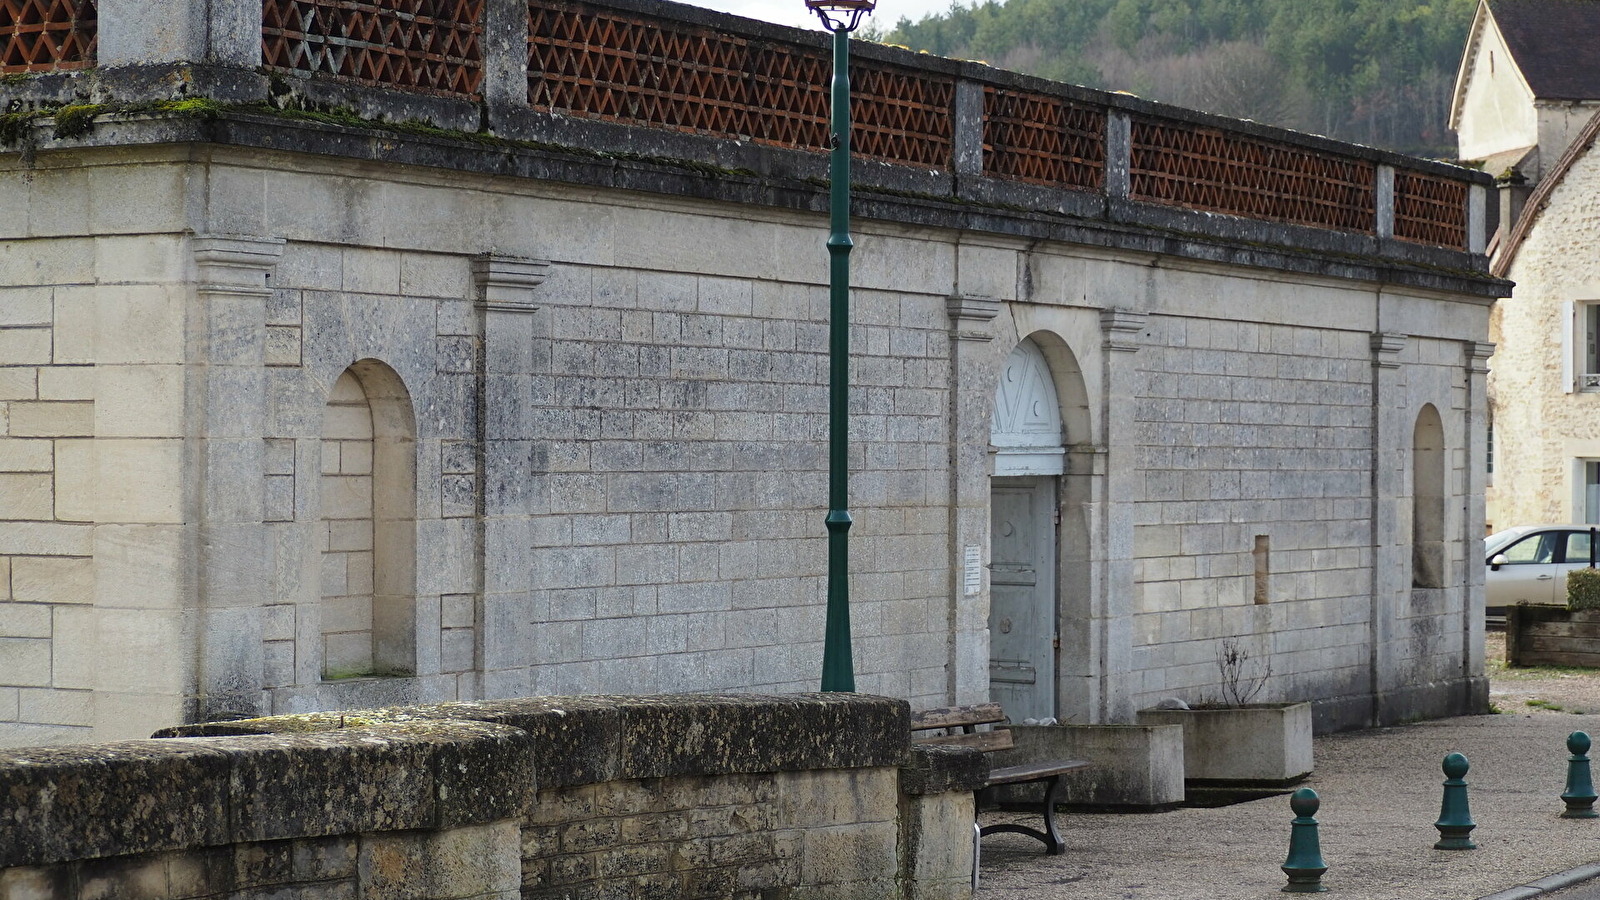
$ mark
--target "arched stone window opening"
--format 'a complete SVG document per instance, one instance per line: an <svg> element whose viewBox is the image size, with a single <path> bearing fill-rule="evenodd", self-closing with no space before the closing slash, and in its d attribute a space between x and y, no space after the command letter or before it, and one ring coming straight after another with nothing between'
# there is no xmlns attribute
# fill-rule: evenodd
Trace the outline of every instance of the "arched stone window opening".
<svg viewBox="0 0 1600 900"><path fill-rule="evenodd" d="M416 668L415 609L416 429L410 398L397 372L377 360L361 360L340 374L330 394L323 418L320 523L323 678L334 679L368 675L413 674Z"/></svg>
<svg viewBox="0 0 1600 900"><path fill-rule="evenodd" d="M1412 515L1412 577L1414 587L1433 588L1445 586L1446 565L1445 513L1446 451L1444 444L1444 432L1438 411L1432 404L1426 404L1419 414L1414 427L1412 460L1413 468Z"/></svg>

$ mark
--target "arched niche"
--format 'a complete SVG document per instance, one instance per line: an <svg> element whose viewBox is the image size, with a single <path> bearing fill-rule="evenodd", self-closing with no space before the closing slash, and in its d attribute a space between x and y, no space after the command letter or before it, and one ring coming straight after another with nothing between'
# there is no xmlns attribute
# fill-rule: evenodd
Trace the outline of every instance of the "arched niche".
<svg viewBox="0 0 1600 900"><path fill-rule="evenodd" d="M343 371L331 389L323 417L319 544L322 554L322 654L324 678L415 673L415 607L416 427L410 396L397 372L379 360L363 359Z"/></svg>
<svg viewBox="0 0 1600 900"><path fill-rule="evenodd" d="M1433 588L1445 586L1445 508L1446 452L1442 422L1437 409L1431 404L1424 404L1414 425L1412 456L1413 471L1412 510L1412 578L1414 587Z"/></svg>

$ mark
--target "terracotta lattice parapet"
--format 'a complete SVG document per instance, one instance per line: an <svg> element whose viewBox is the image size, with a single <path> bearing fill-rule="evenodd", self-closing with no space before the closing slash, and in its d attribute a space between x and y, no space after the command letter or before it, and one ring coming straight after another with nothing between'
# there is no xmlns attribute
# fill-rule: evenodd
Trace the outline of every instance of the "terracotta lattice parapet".
<svg viewBox="0 0 1600 900"><path fill-rule="evenodd" d="M1066 188L1098 190L1104 185L1106 150L1106 110L1045 94L986 86L984 93L984 174Z"/></svg>
<svg viewBox="0 0 1600 900"><path fill-rule="evenodd" d="M363 85L394 88L461 98L475 98L480 94L483 75L484 0L262 0L262 61L267 70L330 77Z"/></svg>
<svg viewBox="0 0 1600 900"><path fill-rule="evenodd" d="M1467 184L1461 181L1415 171L1398 170L1395 174L1395 213L1394 236L1402 240L1461 249L1467 246Z"/></svg>
<svg viewBox="0 0 1600 900"><path fill-rule="evenodd" d="M44 72L87 68L95 65L98 35L97 0L0 0L0 74Z"/></svg>
<svg viewBox="0 0 1600 900"><path fill-rule="evenodd" d="M1138 200L1267 220L1372 234L1375 228L1375 164L1367 160L1333 155L1185 122L1138 117L1131 120L1131 198Z"/></svg>
<svg viewBox="0 0 1600 900"><path fill-rule="evenodd" d="M811 150L827 148L830 59L822 48L762 41L689 23L637 15L597 5L533 0L529 4L528 102L535 110ZM852 145L857 155L910 165L948 167L951 163L954 80L926 71L863 60L852 65L853 122Z"/></svg>

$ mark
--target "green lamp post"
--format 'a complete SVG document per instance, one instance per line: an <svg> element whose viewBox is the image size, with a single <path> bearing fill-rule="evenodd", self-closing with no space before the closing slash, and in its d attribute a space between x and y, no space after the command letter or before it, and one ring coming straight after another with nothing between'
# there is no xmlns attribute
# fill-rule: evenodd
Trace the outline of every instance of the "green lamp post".
<svg viewBox="0 0 1600 900"><path fill-rule="evenodd" d="M848 70L849 34L857 28L862 16L873 11L877 0L804 0L807 7L818 15L833 38L833 74L831 93L830 235L827 242L830 261L830 381L829 426L830 433L829 510L825 521L829 539L826 623L821 691L855 691L849 615L848 556L848 532L852 522L848 509L849 293L849 255L853 245L849 232L850 90Z"/></svg>

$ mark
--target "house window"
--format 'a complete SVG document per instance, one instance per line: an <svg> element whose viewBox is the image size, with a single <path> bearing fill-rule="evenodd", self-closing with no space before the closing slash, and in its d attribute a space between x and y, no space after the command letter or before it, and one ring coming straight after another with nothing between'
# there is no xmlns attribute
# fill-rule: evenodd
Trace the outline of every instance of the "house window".
<svg viewBox="0 0 1600 900"><path fill-rule="evenodd" d="M1600 524L1600 460L1582 460L1582 467L1584 475L1583 490L1583 515L1582 522L1588 524Z"/></svg>
<svg viewBox="0 0 1600 900"><path fill-rule="evenodd" d="M1600 392L1600 301L1566 301L1563 319L1563 373L1566 381L1565 390L1569 392Z"/></svg>

